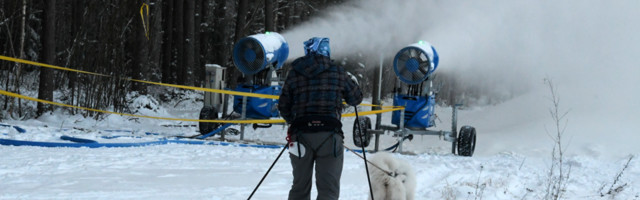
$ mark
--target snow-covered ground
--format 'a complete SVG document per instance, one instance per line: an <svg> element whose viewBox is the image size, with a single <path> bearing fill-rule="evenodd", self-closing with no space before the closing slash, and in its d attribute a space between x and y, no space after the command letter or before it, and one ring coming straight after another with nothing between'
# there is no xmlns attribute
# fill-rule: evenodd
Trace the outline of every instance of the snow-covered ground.
<svg viewBox="0 0 640 200"><path fill-rule="evenodd" d="M0 199L246 199L279 153L281 149L207 145L169 144L126 148L52 148L25 146L0 146ZM495 106L461 110L458 123L476 126L478 133L478 143L474 157L461 157L450 154L450 143L441 140L436 136L417 136L413 141L405 143L404 150L415 154L396 154L396 156L409 162L417 172L417 199L541 199L547 186L553 141L545 129L551 129L553 124L547 110L550 104L547 93L542 92L528 94ZM635 157L616 183L616 177L622 170L631 155L639 156L639 136L630 129L615 126L625 117L599 112L592 115L578 115L579 109L574 108L568 118L565 162L572 167L565 195L568 199L638 199L640 194L640 162ZM66 135L106 142L136 142L154 140L162 137L197 134L195 124L159 120L139 119L110 115L99 121L56 113L36 120L18 121L5 120L3 124L17 125L27 130L24 134L11 127L0 127L0 137L27 140L64 142L58 137ZM341 188L341 199L366 199L369 194L363 160L350 152L346 152ZM292 180L289 157L284 154L252 199L285 199ZM202 101L194 101L199 95L193 94L186 100L159 105L143 96L135 101L142 105L150 103L149 109L137 110L146 115L152 115L196 118ZM285 133L281 125L266 129L246 129L245 139L275 142L283 142ZM449 129L450 108L438 108L438 114L442 121L437 128ZM353 118L344 118L343 122L347 146L354 147L351 138ZM390 146L396 140L388 134L382 137L381 147ZM390 112L383 116L383 123L390 123ZM623 188L614 194L606 194L610 188ZM99 136L140 136L105 139ZM626 124L636 128L638 124ZM169 127L161 125L182 125ZM240 136L227 136L234 139ZM525 104L532 108L523 108Z"/></svg>
<svg viewBox="0 0 640 200"><path fill-rule="evenodd" d="M640 72L637 59L640 48L638 37L638 1L472 1L463 3L450 1L409 1L405 4L382 0L362 0L355 3L282 34L292 45L292 58L302 54L301 42L318 34L330 36L335 56L343 52L362 52L377 56L382 49L391 55L400 47L424 39L435 45L441 57L439 73L447 73L473 84L485 84L489 92L500 93L500 87L515 97L495 105L466 108L459 112L458 125L473 125L478 132L476 152L473 157L459 157L450 154L450 143L442 141L436 136L416 136L413 141L405 143L404 150L411 154L393 154L409 162L417 172L416 199L542 199L549 184L548 178L555 127L548 110L552 107L549 90L542 80L548 77L555 82L560 100L560 112L568 111L564 138L565 164L571 167L564 199L640 199L640 94L637 88L640 83ZM246 199L279 153L280 149L206 145L167 144L152 146L124 148L51 148L24 146L0 146L0 199ZM26 128L26 133L20 133L12 127L0 126L0 138L63 142L58 137L66 135L106 142L150 141L172 136L197 134L196 123L132 118L112 115L96 120L67 115L59 110L35 120L5 120L0 123ZM132 106L140 105L134 114L179 118L197 118L201 106L200 95L192 94L175 101L160 105L150 97L138 97ZM350 152L346 152L341 187L341 199L366 199L369 194L363 160ZM252 199L286 199L292 179L288 156L282 156ZM285 132L281 125L266 129L246 129L245 139L255 141L284 142ZM437 108L438 129L449 130L451 112L449 108ZM347 145L353 147L351 138L353 118L344 118L343 122ZM395 142L388 133L382 137L381 146L386 147ZM385 113L381 121L390 124L390 113ZM102 139L106 136L128 136L114 139ZM514 87L523 93L511 93Z"/></svg>

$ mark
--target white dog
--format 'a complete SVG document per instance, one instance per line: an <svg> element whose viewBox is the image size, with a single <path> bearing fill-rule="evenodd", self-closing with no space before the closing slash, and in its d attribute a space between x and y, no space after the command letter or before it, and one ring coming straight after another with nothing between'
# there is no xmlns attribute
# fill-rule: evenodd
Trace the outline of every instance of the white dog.
<svg viewBox="0 0 640 200"><path fill-rule="evenodd" d="M374 197L375 200L413 200L415 195L416 181L415 173L413 169L406 161L395 158L391 153L381 152L375 154L372 159L370 159L371 164L368 166L371 179L371 185ZM378 168L380 168L387 172L384 172Z"/></svg>

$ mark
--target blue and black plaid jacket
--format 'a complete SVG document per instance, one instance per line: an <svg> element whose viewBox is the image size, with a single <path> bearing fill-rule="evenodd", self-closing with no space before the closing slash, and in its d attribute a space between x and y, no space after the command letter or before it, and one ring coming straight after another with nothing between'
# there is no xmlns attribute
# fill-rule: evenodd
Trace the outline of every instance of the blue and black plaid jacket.
<svg viewBox="0 0 640 200"><path fill-rule="evenodd" d="M293 68L288 73L279 100L278 108L282 117L289 123L298 118L306 116L313 116L334 117L339 120L343 106L342 102L343 100L350 105L357 105L361 103L363 96L359 87L347 74L344 69L332 63L329 57L316 54L311 54L297 59L292 64Z"/></svg>

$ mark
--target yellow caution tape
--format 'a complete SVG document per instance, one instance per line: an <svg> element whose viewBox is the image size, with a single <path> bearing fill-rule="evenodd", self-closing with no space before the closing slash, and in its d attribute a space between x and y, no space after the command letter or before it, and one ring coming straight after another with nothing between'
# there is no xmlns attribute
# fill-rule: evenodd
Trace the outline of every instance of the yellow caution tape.
<svg viewBox="0 0 640 200"><path fill-rule="evenodd" d="M91 72L61 67L56 66L32 61L15 58L9 57L4 56L0 55L0 59L15 62L32 65L43 67L51 68L61 70L87 74L93 75L106 77L110 77L111 76L92 72Z"/></svg>
<svg viewBox="0 0 640 200"><path fill-rule="evenodd" d="M113 112L64 104L25 96L0 90L0 94L49 104L86 110L97 112L144 118L161 119L167 120L186 121L208 122L217 123L266 123L264 124L273 123L285 123L283 119L248 120L211 120L189 119L167 118L162 117L146 116ZM126 80L150 84L178 88L225 94L240 96L244 96L271 99L277 99L280 97L276 95L271 95L223 90L198 87L180 85L147 81L128 78L122 78ZM113 77L108 75L56 66L22 59L14 58L0 55L0 60L4 60L42 67L87 74L105 77ZM363 116L368 115L394 111L404 109L403 107L395 106L385 106L369 104L359 104L363 106L368 106L386 108L388 109L360 112L359 114ZM355 113L348 113L341 116L346 117L351 117L355 116Z"/></svg>
<svg viewBox="0 0 640 200"><path fill-rule="evenodd" d="M144 2L140 8L140 13L142 21L143 26L145 33L146 38L149 40L149 30L148 25L149 27L148 21L146 21L143 12L144 8L146 8L146 16L148 17L149 15L149 5L145 3ZM148 18L146 19L148 20Z"/></svg>
<svg viewBox="0 0 640 200"><path fill-rule="evenodd" d="M44 100L13 93L4 90L0 90L0 95L4 95L12 97L24 99L48 104L79 109L97 112L126 116L143 118L160 119L165 120L184 121L199 122L222 123L247 124L258 123L264 124L285 123L285 119L270 119L258 120L254 119L248 120L212 120L190 119L171 118L139 115L132 114L120 113L109 111L102 110L71 105ZM395 107L390 109L360 112L359 115L361 116L374 114L387 112L404 109L403 107ZM351 117L355 116L355 113L348 113L341 116L344 117Z"/></svg>
<svg viewBox="0 0 640 200"><path fill-rule="evenodd" d="M19 98L48 104L73 108L91 111L111 114L115 114L125 116L145 118L158 119L180 121L205 122L220 123L234 123L241 124L262 123L282 123L286 122L282 119L264 120L211 120L189 119L172 118L138 115L132 114L120 113L109 111L102 110L71 105L49 101L35 98L13 93L4 90L0 90L0 94L3 95Z"/></svg>
<svg viewBox="0 0 640 200"><path fill-rule="evenodd" d="M362 112L358 112L358 115L361 116L376 114L388 112L400 110L404 109L404 107L395 107L395 108L379 110L367 111ZM342 117L354 117L355 115L355 113L345 113L347 114L342 114Z"/></svg>
<svg viewBox="0 0 640 200"><path fill-rule="evenodd" d="M279 96L275 95L262 94L254 93L239 92L237 91L223 90L206 88L189 86L180 85L163 83L154 82L141 80L131 79L127 79L129 80L138 82L165 86L170 87L187 89L203 91L216 93L231 94L229 95L243 96L254 97L270 99L279 99Z"/></svg>
<svg viewBox="0 0 640 200"><path fill-rule="evenodd" d="M164 83L133 79L127 78L123 78L127 80L155 85L157 85L178 88L209 92L226 94L240 96L244 96L261 98L270 99L279 99L279 96L275 95L262 94L242 92L206 88L189 86L180 85ZM0 55L0 60L4 60L26 64L31 65L50 68L61 70L87 74L105 77L111 77L111 76L98 73L91 72L62 67L47 64L26 60L4 56ZM385 106L369 104L359 104L365 106L377 107L386 108L395 108L395 106Z"/></svg>
<svg viewBox="0 0 640 200"><path fill-rule="evenodd" d="M172 84L163 83L148 81L127 78L123 78L127 80L144 83L156 85L160 85L170 87L186 89L209 92L227 94L241 96L256 97L260 98L273 99L277 99L280 97L276 95L259 94L255 93L238 92L236 91L223 90L206 88L198 87L187 86ZM87 74L105 77L111 77L111 76L98 73L91 72L80 70L73 69L62 67L41 63L20 59L16 58L8 57L0 55L0 59L15 62L37 66L51 68L61 70L74 72Z"/></svg>
<svg viewBox="0 0 640 200"><path fill-rule="evenodd" d="M398 108L398 106L385 106L381 105L369 104L362 103L358 105L363 106L376 107L387 108Z"/></svg>

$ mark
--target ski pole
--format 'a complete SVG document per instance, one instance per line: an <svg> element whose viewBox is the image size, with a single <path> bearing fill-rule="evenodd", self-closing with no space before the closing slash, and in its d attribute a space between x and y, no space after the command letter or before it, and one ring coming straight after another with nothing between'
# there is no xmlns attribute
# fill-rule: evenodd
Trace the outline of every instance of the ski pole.
<svg viewBox="0 0 640 200"><path fill-rule="evenodd" d="M288 145L285 145L284 147L279 154L268 170L264 175L249 197L248 198L247 200L251 199L251 198L257 190L261 184L267 176L276 163L279 159L285 150L287 149Z"/></svg>
<svg viewBox="0 0 640 200"><path fill-rule="evenodd" d="M370 177L368 167L368 163L366 157L366 153L364 145L361 145L362 147L363 156L365 167L367 174L367 178L369 186L370 193L372 200L374 200L373 191L371 185ZM356 124L358 125L358 129L359 133L363 133L359 119L358 110L357 111L357 106L354 106L355 113L356 117ZM360 141L364 141L362 134L360 134Z"/></svg>

